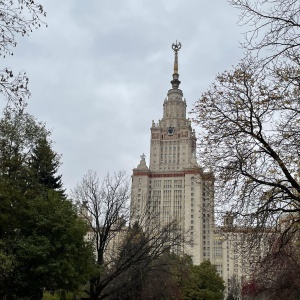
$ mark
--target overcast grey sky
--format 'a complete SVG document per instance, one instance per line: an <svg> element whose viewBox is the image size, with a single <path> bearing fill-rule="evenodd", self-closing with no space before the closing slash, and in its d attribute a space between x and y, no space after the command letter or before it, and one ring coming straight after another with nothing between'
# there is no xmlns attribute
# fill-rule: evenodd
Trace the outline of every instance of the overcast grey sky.
<svg viewBox="0 0 300 300"><path fill-rule="evenodd" d="M48 28L43 27L24 38L20 37L13 57L2 59L2 65L11 67L16 71L25 69L30 79L30 90L32 95L29 101L28 111L40 120L46 122L47 128L52 129L52 138L55 143L53 149L62 155L62 165L60 171L63 175L63 182L68 190L76 185L88 169L93 169L102 177L109 171L126 170L130 176L132 170L139 162L141 153L145 153L149 162L150 138L150 128L152 120L158 121L162 116L162 106L172 79L173 55L171 44L177 40L183 44L179 54L179 70L181 85L189 109L213 81L217 74L237 64L242 55L238 42L242 37L242 33L245 29L237 25L239 12L228 4L226 0L65 0L55 0L47 1L39 0L47 12L47 20Z"/></svg>

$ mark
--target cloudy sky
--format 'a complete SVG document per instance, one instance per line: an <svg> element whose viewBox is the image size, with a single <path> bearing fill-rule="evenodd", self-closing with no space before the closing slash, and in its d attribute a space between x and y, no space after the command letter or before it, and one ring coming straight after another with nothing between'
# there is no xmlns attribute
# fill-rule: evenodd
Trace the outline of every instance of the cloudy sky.
<svg viewBox="0 0 300 300"><path fill-rule="evenodd" d="M177 40L183 44L179 54L179 70L181 85L189 109L214 80L216 74L230 68L237 63L242 56L238 41L242 40L245 29L237 25L239 12L224 0L58 0L45 1L39 0L47 12L46 22L48 26L35 31L28 37L17 39L18 44L13 57L2 59L2 65L12 67L14 71L25 69L30 79L30 90L32 95L29 101L28 111L40 120L46 122L48 128L52 130L55 151L62 154L62 165L60 171L63 175L64 184L68 190L76 185L88 169L93 169L102 177L108 172L124 170L130 175L132 170L139 162L141 153L145 153L148 161L150 144L150 128L152 120L158 121L162 116L163 101L171 84L174 56L170 45Z"/></svg>

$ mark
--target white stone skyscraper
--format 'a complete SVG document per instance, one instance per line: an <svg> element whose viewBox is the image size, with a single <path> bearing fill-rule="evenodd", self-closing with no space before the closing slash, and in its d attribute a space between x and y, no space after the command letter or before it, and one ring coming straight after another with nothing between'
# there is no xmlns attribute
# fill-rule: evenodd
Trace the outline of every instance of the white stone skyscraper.
<svg viewBox="0 0 300 300"><path fill-rule="evenodd" d="M187 254L191 255L194 264L200 264L204 259L213 259L213 234L214 222L213 211L214 203L213 199L214 183L213 173L203 171L196 161L196 135L190 120L186 116L186 101L180 88L179 90L178 53L182 45L176 42L172 46L175 56L173 78L171 82L172 87L168 92L163 104L163 117L157 122L152 121L150 144L150 163L148 168L143 154L139 165L133 170L132 181L132 205L136 210L136 214L141 214L150 205L160 219L160 222L168 222L175 218L180 221L183 231L187 232L188 238L192 243L187 244L184 249Z"/></svg>

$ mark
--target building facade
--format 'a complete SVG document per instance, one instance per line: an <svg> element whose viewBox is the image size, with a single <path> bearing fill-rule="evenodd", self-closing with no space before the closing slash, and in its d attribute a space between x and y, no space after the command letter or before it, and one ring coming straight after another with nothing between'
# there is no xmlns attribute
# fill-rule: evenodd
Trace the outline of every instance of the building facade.
<svg viewBox="0 0 300 300"><path fill-rule="evenodd" d="M182 229L188 236L189 243L186 244L184 251L192 257L194 264L199 264L206 259L213 261L213 249L214 209L213 197L214 187L214 178L212 172L205 172L196 162L196 135L186 114L186 101L180 88L178 68L178 53L182 45L176 42L172 47L174 54L174 71L171 86L163 103L163 116L158 122L152 121L150 143L150 163L148 167L143 154L139 165L133 170L132 181L132 201L131 205L134 209L136 216L143 213L145 209L151 207L151 211L155 213L160 222L166 223L175 218L179 221Z"/></svg>

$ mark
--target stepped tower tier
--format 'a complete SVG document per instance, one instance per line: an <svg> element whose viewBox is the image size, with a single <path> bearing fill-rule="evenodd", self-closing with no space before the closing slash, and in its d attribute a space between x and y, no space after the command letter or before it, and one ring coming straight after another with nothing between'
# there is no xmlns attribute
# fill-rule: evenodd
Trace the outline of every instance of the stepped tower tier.
<svg viewBox="0 0 300 300"><path fill-rule="evenodd" d="M186 101L183 97L183 93L179 88L180 83L178 69L178 52L181 48L181 44L177 42L171 46L175 53L174 66L173 80L171 81L172 87L168 92L163 104L163 118L156 123L152 120L151 135L150 164L150 171L169 170L182 170L191 167L191 161L196 149L196 138L195 131L192 129L190 120L186 118Z"/></svg>

